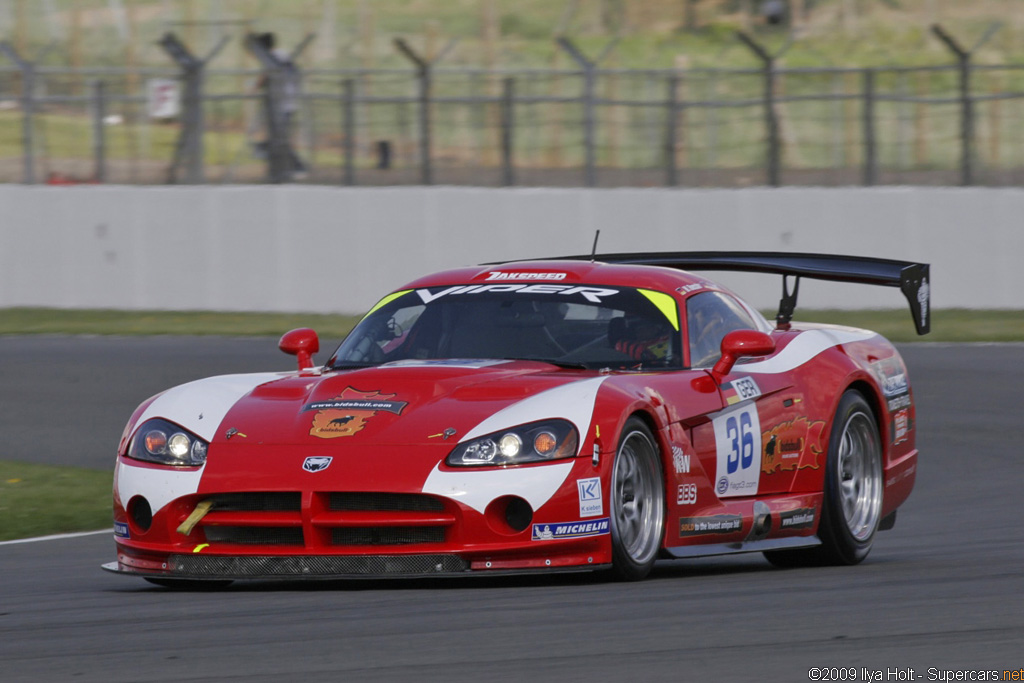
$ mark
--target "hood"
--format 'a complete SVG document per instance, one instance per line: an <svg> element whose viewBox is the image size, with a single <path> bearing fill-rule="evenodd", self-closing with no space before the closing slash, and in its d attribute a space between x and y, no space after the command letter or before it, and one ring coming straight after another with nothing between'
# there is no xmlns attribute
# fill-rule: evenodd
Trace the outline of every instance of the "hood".
<svg viewBox="0 0 1024 683"><path fill-rule="evenodd" d="M164 395L165 403L172 399L176 405L195 404L189 415L203 415L202 402L221 385L230 384L236 389L249 376L255 384L228 407L215 430L209 414L203 416L204 425L178 422L214 443L243 438L246 445L314 445L324 451L371 444L383 446L422 445L447 442L452 445L462 440L530 421L560 416L573 422L583 435L588 431L597 391L604 378L593 372L558 370L546 363L523 361L405 361L376 367L323 373L293 373L286 376L251 375L216 378L183 386ZM160 414L159 398L147 413ZM174 415L159 415L174 420Z"/></svg>

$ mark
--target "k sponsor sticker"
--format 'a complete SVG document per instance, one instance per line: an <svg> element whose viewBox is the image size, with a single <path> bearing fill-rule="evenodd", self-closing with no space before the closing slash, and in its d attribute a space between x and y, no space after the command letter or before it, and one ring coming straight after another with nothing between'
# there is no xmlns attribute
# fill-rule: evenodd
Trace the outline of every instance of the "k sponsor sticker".
<svg viewBox="0 0 1024 683"><path fill-rule="evenodd" d="M577 480L579 499L580 518L600 516L603 512L603 502L601 484L600 478L587 478L589 479Z"/></svg>

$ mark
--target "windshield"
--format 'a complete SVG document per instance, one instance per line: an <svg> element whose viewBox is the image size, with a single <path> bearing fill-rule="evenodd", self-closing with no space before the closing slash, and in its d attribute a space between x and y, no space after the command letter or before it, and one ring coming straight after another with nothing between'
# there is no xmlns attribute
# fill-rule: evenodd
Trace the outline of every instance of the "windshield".
<svg viewBox="0 0 1024 683"><path fill-rule="evenodd" d="M489 359L520 359L539 360L572 367L625 369L682 368L678 311L675 301L670 295L650 290L607 286L538 284L493 284L485 285L464 285L401 291L386 297L356 326L327 363L332 368L354 367L406 360Z"/></svg>

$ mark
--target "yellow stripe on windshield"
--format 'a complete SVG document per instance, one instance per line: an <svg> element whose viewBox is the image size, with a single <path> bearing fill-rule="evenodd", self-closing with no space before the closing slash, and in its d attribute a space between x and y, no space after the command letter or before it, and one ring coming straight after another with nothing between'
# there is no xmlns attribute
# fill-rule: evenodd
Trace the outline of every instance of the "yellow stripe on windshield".
<svg viewBox="0 0 1024 683"><path fill-rule="evenodd" d="M647 298L659 309L672 325L675 331L679 331L679 325L678 310L673 297L667 294L660 292L638 288L637 290Z"/></svg>
<svg viewBox="0 0 1024 683"><path fill-rule="evenodd" d="M377 310L398 298L413 291L414 290L404 290L392 293L386 296L382 299L369 310L364 317L364 318L372 314Z"/></svg>

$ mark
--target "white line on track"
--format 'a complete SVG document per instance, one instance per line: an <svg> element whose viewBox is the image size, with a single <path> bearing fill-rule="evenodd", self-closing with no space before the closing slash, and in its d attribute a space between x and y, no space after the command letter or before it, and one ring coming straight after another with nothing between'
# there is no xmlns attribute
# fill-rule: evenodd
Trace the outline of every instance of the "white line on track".
<svg viewBox="0 0 1024 683"><path fill-rule="evenodd" d="M96 535L103 534L113 534L113 529L104 529L95 531L63 534L5 541L0 541L0 546L57 540Z"/></svg>

